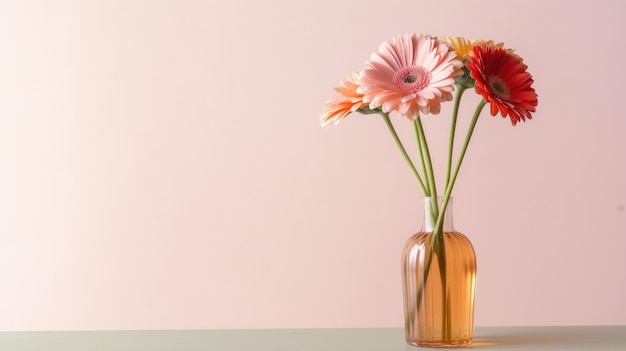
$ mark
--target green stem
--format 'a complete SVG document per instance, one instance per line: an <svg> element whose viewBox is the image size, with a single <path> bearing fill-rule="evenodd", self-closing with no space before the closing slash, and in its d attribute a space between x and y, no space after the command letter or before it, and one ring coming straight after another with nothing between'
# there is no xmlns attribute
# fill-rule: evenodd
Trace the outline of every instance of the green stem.
<svg viewBox="0 0 626 351"><path fill-rule="evenodd" d="M457 162L457 164L450 180L449 184L447 184L441 207L441 210L444 214L454 185L460 169L463 160L473 133L476 124L482 110L486 103L484 99L477 106L473 117L468 128L467 134ZM434 229L436 233L442 227L443 223L443 216L439 216L436 224Z"/></svg>
<svg viewBox="0 0 626 351"><path fill-rule="evenodd" d="M396 144L400 150L405 160L410 168L416 179L424 194L428 194L427 189L426 189L422 180L418 172L406 151L403 145L392 124L388 113L380 112L380 114L385 122Z"/></svg>
<svg viewBox="0 0 626 351"><path fill-rule="evenodd" d="M425 187L430 190L430 185L428 180L426 166L424 160L424 155L421 140L419 133L417 124L414 119L413 123L416 140L417 147L419 159L421 164L423 174L425 175ZM431 194L426 194L423 196L428 196Z"/></svg>
<svg viewBox="0 0 626 351"><path fill-rule="evenodd" d="M422 145L423 151L424 161L426 161L428 182L430 186L430 195L434 201L431 201L433 207L433 214L435 218L439 218L439 212L437 200L437 194L435 180L431 158L429 149L423 128L420 117L413 121L416 128Z"/></svg>
<svg viewBox="0 0 626 351"><path fill-rule="evenodd" d="M449 143L448 154L446 177L444 185L447 189L449 183L451 171L454 143L456 127L459 108L462 95L467 88L467 87L461 84L457 84L457 93L455 97L454 105L451 124Z"/></svg>

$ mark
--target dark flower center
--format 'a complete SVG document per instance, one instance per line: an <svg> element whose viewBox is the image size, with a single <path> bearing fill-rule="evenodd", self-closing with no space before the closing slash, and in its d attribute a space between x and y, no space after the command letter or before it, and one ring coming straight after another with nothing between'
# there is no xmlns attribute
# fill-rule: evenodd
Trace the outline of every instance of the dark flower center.
<svg viewBox="0 0 626 351"><path fill-rule="evenodd" d="M407 66L409 67L404 67L395 73L393 79L393 83L401 90L408 93L416 93L420 91L425 88L429 84L431 77L431 73L423 67L419 66Z"/></svg>
<svg viewBox="0 0 626 351"><path fill-rule="evenodd" d="M504 100L508 100L511 96L509 87L504 80L497 76L490 76L488 80L488 85L489 83L490 90L496 97Z"/></svg>
<svg viewBox="0 0 626 351"><path fill-rule="evenodd" d="M413 83L417 81L417 78L415 76L411 75L406 75L404 78L404 83Z"/></svg>

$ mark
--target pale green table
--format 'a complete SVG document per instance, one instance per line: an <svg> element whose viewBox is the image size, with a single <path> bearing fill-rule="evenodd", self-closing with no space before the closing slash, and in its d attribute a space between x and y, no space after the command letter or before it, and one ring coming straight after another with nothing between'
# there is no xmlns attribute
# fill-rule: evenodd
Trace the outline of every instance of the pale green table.
<svg viewBox="0 0 626 351"><path fill-rule="evenodd" d="M185 330L163 331L48 331L0 332L0 351L97 351L101 350L122 351L142 351L146 350L163 351L350 351L409 351L427 350L406 345L402 328L368 328L364 329L270 329L248 330ZM561 350L565 351L586 350L626 350L626 326L595 326L593 327L510 327L476 328L474 344L469 348L479 350Z"/></svg>

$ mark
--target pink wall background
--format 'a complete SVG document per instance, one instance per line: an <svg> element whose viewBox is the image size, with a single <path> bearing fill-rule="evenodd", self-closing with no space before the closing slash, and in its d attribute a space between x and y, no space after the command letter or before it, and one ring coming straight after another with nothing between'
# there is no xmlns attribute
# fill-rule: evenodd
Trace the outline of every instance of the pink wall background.
<svg viewBox="0 0 626 351"><path fill-rule="evenodd" d="M623 107L625 6L621 1L404 1L322 0L302 2L285 0L171 1L2 0L0 12L0 330L358 327L402 326L399 256L404 241L420 227L421 194L380 118L354 115L332 128L319 128L321 107L339 81L360 68L382 41L406 32L502 40L524 58L535 80L540 104L533 120L513 128L508 121L483 113L455 190L455 225L473 241L479 260L476 326L626 324L626 212L626 120ZM433 152L440 155L446 142L450 103L438 117L424 117ZM478 100L476 96L464 100L464 123ZM410 124L395 119L402 136L411 138Z"/></svg>

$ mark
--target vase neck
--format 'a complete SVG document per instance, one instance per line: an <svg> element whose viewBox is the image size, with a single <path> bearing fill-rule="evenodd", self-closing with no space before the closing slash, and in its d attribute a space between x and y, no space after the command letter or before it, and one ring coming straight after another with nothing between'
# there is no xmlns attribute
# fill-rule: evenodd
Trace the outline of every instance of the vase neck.
<svg viewBox="0 0 626 351"><path fill-rule="evenodd" d="M442 208L443 197L437 197L436 205L433 197L424 197L424 224L423 231L428 232L434 232L437 221L436 213L441 212ZM452 211L453 203L451 196L448 201L445 209L442 227L443 232L452 232L454 231Z"/></svg>

